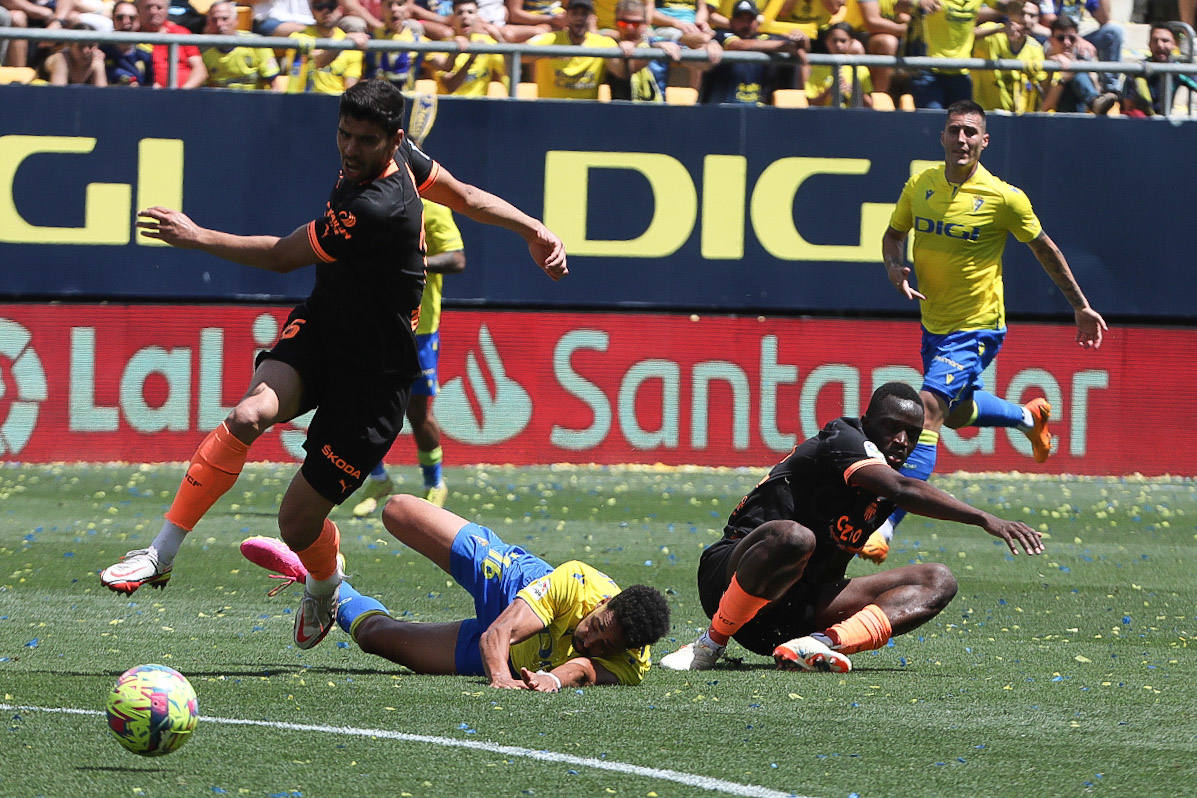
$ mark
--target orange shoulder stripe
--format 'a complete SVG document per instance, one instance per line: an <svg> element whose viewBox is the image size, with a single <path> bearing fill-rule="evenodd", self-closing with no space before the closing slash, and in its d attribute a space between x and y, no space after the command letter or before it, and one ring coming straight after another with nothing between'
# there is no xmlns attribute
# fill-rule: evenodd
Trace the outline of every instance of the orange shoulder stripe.
<svg viewBox="0 0 1197 798"><path fill-rule="evenodd" d="M884 459L873 458L869 458L857 461L844 471L844 480L847 485L851 476L859 470L864 467L880 465L889 468L888 464Z"/></svg>
<svg viewBox="0 0 1197 798"><path fill-rule="evenodd" d="M336 258L329 255L320 244L317 237L315 229L316 222L313 220L307 224L307 235L309 243L317 257L322 261L328 263L335 262Z"/></svg>

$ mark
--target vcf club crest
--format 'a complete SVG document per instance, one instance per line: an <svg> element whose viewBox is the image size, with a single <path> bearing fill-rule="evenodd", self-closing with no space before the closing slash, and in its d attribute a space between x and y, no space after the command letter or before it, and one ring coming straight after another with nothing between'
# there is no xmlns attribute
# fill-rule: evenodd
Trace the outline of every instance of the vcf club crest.
<svg viewBox="0 0 1197 798"><path fill-rule="evenodd" d="M47 400L47 388L44 370L35 350L30 346L31 336L26 328L11 320L0 318L0 458L7 458L19 453L29 441L36 425L40 403Z"/></svg>

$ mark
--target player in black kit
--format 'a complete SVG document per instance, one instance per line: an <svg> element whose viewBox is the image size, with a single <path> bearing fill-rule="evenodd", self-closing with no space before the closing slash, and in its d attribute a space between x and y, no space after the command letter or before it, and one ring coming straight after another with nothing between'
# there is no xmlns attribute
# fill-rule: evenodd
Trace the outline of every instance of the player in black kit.
<svg viewBox="0 0 1197 798"><path fill-rule="evenodd" d="M333 507L352 494L390 447L400 429L418 365L414 333L424 284L423 196L476 220L510 229L525 238L534 262L555 280L568 274L563 244L555 234L502 199L457 179L407 139L402 128L405 106L401 91L383 81L364 81L347 90L340 100L337 136L342 171L321 216L284 237L235 235L200 227L179 211L154 206L139 213L142 233L177 247L196 249L245 265L282 273L317 263L315 286L307 299L293 310L274 348L259 355L250 387L224 422L200 444L157 537L146 549L135 550L100 575L104 586L128 594L144 585L165 587L181 540L237 478L251 443L272 426L316 408L304 446L308 455L282 499L278 520L282 537L308 570L305 594L295 620L295 644L302 649L316 645L333 625L341 577L338 530L328 516Z"/></svg>
<svg viewBox="0 0 1197 798"><path fill-rule="evenodd" d="M834 419L816 436L800 444L743 499L730 516L722 538L702 552L698 574L699 595L705 612L713 619L709 628L694 642L662 658L661 666L676 670L703 670L715 665L730 637L757 654L772 655L779 666L794 669L846 672L852 667L847 654L883 647L892 636L910 631L941 612L956 594L956 579L945 565L934 563L911 565L861 577L845 578L847 565L896 506L929 517L972 524L1005 541L1012 553L1041 554L1041 535L1024 523L1004 520L970 506L920 480L905 478L898 471L917 441L923 424L923 406L915 389L903 383L885 383L874 392L864 417Z"/></svg>

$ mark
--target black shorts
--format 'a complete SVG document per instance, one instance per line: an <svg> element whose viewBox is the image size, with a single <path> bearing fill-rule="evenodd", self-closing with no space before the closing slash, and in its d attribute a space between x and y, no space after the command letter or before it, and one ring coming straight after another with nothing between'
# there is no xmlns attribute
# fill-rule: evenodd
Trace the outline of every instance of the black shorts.
<svg viewBox="0 0 1197 798"><path fill-rule="evenodd" d="M765 607L732 637L745 648L762 656L770 656L778 644L817 631L814 621L820 599L835 592L835 585L816 584L799 581L783 596ZM698 587L701 604L708 617L713 617L718 608L719 602L730 581L727 564L738 540L725 538L709 546L701 555L698 573Z"/></svg>
<svg viewBox="0 0 1197 798"><path fill-rule="evenodd" d="M284 362L296 369L302 381L301 414L315 408L304 445L307 455L301 468L302 475L326 499L338 505L353 494L371 471L386 455L401 429L411 391L412 375L377 373L343 367L331 350L335 343L324 340L318 325L311 320L303 304L292 310L280 339L273 348L257 355L256 366L268 358Z"/></svg>

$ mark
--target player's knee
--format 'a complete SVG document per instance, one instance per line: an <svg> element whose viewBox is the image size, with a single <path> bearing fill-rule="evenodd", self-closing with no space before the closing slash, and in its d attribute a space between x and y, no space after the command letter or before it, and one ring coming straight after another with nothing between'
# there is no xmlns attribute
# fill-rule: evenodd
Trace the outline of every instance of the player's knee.
<svg viewBox="0 0 1197 798"><path fill-rule="evenodd" d="M252 440L259 436L269 428L273 422L273 417L268 418L259 403L246 399L237 404L226 419L226 423L233 435L243 441Z"/></svg>
<svg viewBox="0 0 1197 798"><path fill-rule="evenodd" d="M954 575L947 566L939 563L930 563L925 566L923 574L923 583L931 592L938 607L942 609L953 599L958 590L958 584Z"/></svg>
<svg viewBox="0 0 1197 798"><path fill-rule="evenodd" d="M788 520L770 521L761 527L766 531L765 545L769 547L769 556L779 562L794 562L807 558L814 550L816 543L814 534L804 526Z"/></svg>
<svg viewBox="0 0 1197 798"><path fill-rule="evenodd" d="M396 494L389 497L383 509L382 518L385 528L398 539L402 540L404 532L414 527L418 511L427 503L413 495L405 494Z"/></svg>

